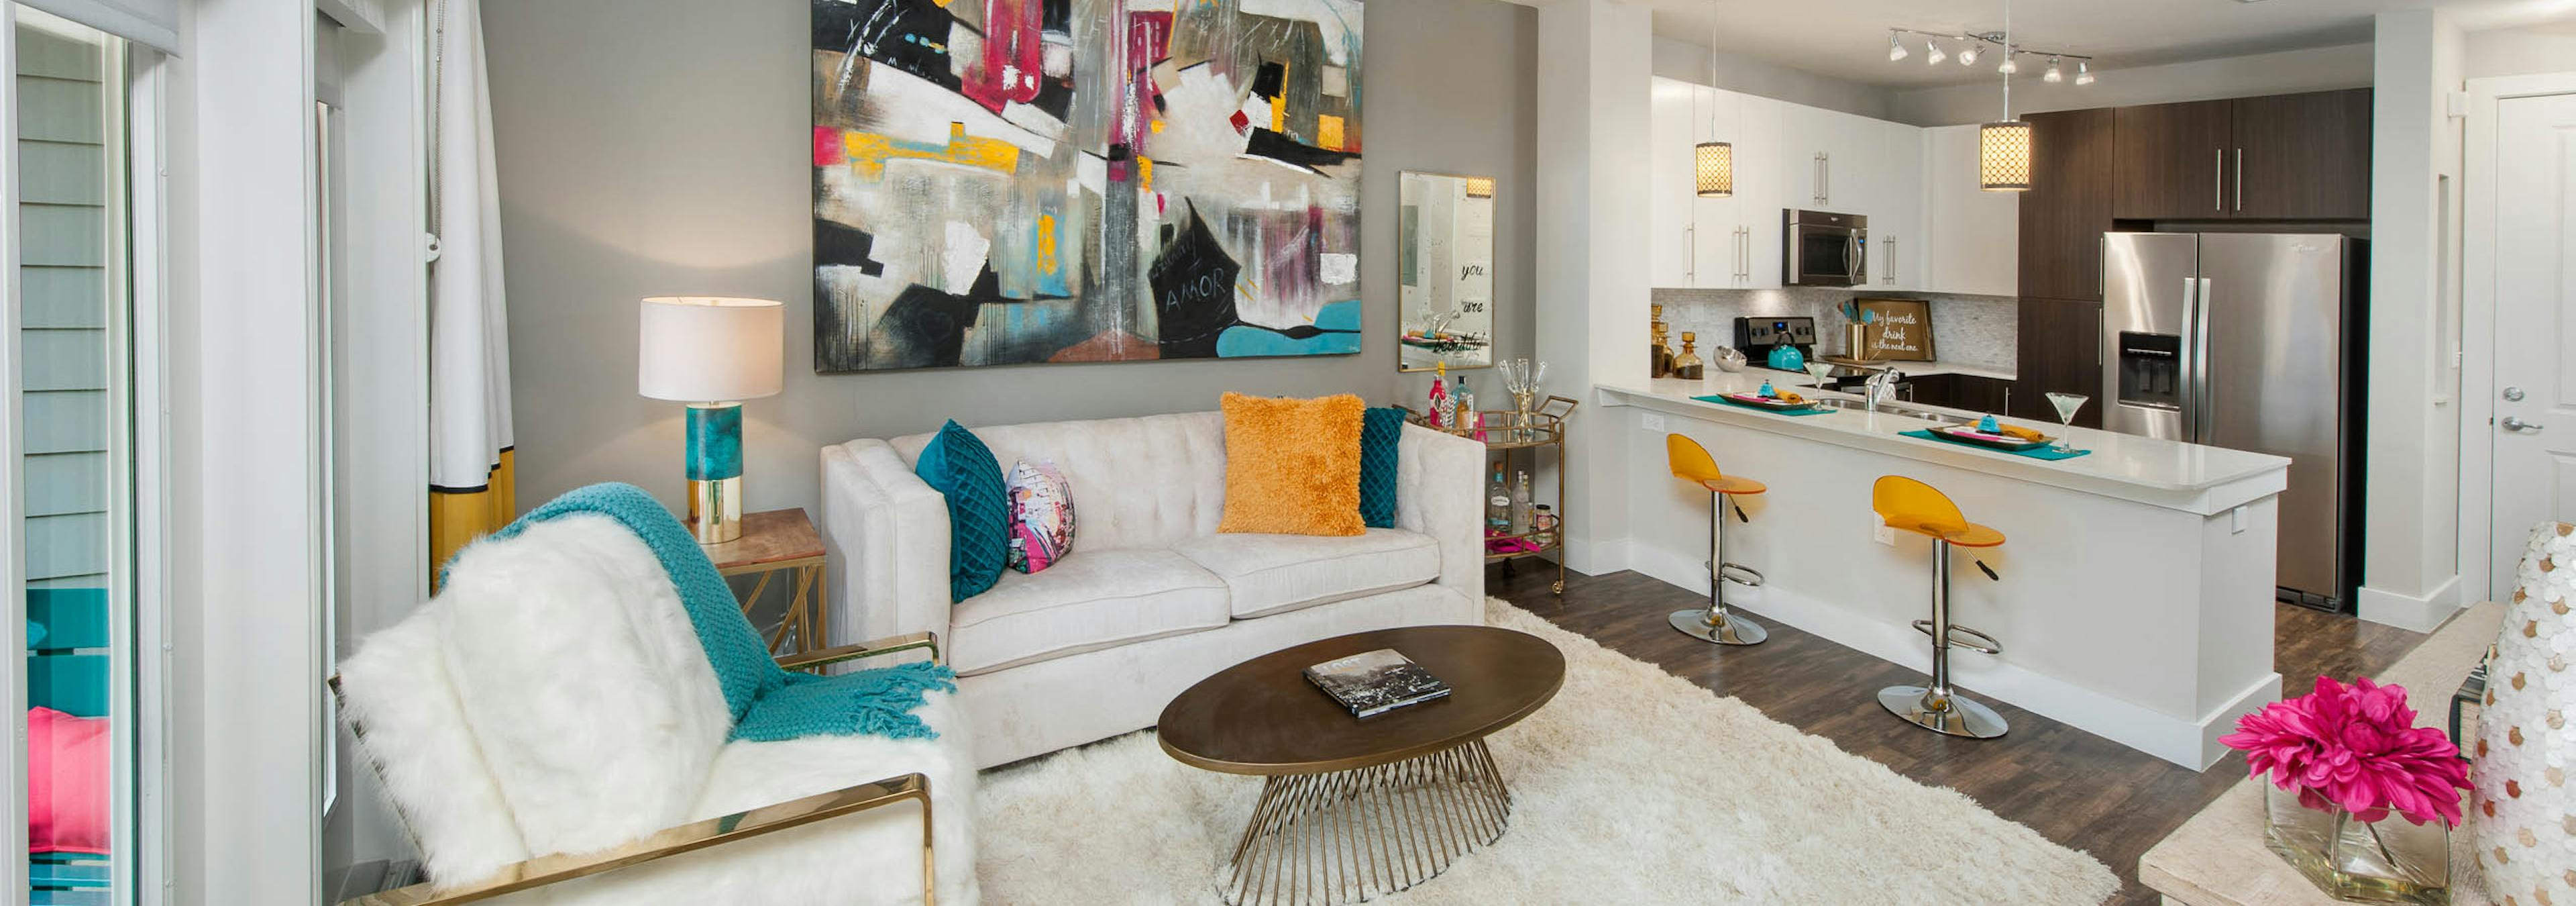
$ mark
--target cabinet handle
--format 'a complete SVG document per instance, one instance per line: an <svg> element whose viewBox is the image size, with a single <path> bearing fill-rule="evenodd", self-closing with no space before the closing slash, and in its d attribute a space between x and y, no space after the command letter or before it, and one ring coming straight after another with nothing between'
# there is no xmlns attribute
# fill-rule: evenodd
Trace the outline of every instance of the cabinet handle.
<svg viewBox="0 0 2576 906"><path fill-rule="evenodd" d="M1823 179L1821 183L1822 188L1820 202L1830 203L1831 191L1831 160L1829 152L1820 154L1823 164Z"/></svg>
<svg viewBox="0 0 2576 906"><path fill-rule="evenodd" d="M1738 240L1741 250L1738 257L1738 279L1746 282L1750 281L1753 254L1754 250L1749 226L1739 226L1738 231Z"/></svg>
<svg viewBox="0 0 2576 906"><path fill-rule="evenodd" d="M1896 259L1896 248L1898 240L1894 237L1889 237L1883 240L1884 256L1884 273L1881 280L1885 284L1892 285L1897 282Z"/></svg>
<svg viewBox="0 0 2576 906"><path fill-rule="evenodd" d="M1686 235L1687 245L1690 250L1689 263L1686 269L1686 278L1695 285L1697 277L1696 272L1697 257L1696 234L1696 224L1682 228Z"/></svg>
<svg viewBox="0 0 2576 906"><path fill-rule="evenodd" d="M2244 150L2240 147L2235 149L2234 202L2234 209L2240 213L2244 208L2243 199Z"/></svg>
<svg viewBox="0 0 2576 906"><path fill-rule="evenodd" d="M2014 410L2011 403L2012 386L2009 384L2004 385L2004 398L2003 413L2007 415L2013 414Z"/></svg>
<svg viewBox="0 0 2576 906"><path fill-rule="evenodd" d="M2107 232L2097 239L2097 256L2095 262L2095 266L2097 274L2097 289L2096 300L2107 302Z"/></svg>
<svg viewBox="0 0 2576 906"><path fill-rule="evenodd" d="M2226 210L2225 148L2213 149L2214 159L2213 190L2214 190L2213 209L2222 212Z"/></svg>

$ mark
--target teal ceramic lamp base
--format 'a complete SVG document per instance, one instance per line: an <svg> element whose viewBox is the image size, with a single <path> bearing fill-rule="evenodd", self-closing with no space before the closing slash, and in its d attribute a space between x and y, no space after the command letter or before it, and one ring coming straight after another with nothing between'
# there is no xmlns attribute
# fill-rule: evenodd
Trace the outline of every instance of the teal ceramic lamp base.
<svg viewBox="0 0 2576 906"><path fill-rule="evenodd" d="M687 410L687 434L686 467L689 489L687 521L697 541L703 545L734 541L741 536L742 496L741 405L737 402L691 404Z"/></svg>

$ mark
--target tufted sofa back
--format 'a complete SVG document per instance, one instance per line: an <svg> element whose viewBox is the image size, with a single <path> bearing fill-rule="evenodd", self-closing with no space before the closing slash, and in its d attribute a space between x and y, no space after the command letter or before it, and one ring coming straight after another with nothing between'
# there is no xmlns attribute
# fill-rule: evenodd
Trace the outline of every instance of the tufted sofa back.
<svg viewBox="0 0 2576 906"><path fill-rule="evenodd" d="M1222 515L1226 464L1223 413L1211 411L1135 418L1040 423L995 427L969 427L994 454L1005 475L1018 461L1053 462L1071 486L1078 527L1074 549L1167 548L1189 538L1214 533ZM914 465L933 434L917 434L888 441L907 466Z"/></svg>

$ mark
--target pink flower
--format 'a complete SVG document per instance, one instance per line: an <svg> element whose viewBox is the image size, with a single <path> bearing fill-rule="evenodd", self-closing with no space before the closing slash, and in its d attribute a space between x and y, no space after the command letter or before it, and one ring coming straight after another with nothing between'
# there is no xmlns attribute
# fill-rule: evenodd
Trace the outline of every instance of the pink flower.
<svg viewBox="0 0 2576 906"><path fill-rule="evenodd" d="M2238 720L2238 732L2221 738L2220 743L2247 752L2250 777L2269 773L2276 787L2297 792L2303 806L2320 810L2339 807L2366 821L2377 821L2394 811L2418 825L2439 817L2450 828L2461 824L2458 791L2470 788L2457 748L2439 729L2414 726L2415 712L2406 705L2405 689L2358 677L2350 687L2320 675L2312 694L2279 701Z"/></svg>

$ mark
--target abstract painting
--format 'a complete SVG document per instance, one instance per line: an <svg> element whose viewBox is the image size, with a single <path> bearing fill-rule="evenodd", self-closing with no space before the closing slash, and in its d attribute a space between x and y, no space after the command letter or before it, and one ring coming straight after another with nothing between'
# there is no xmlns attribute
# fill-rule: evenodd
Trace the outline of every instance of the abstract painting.
<svg viewBox="0 0 2576 906"><path fill-rule="evenodd" d="M1063 362L1354 354L1361 348L1358 266L1362 9L1360 0L812 0L816 371L826 372Z"/></svg>

